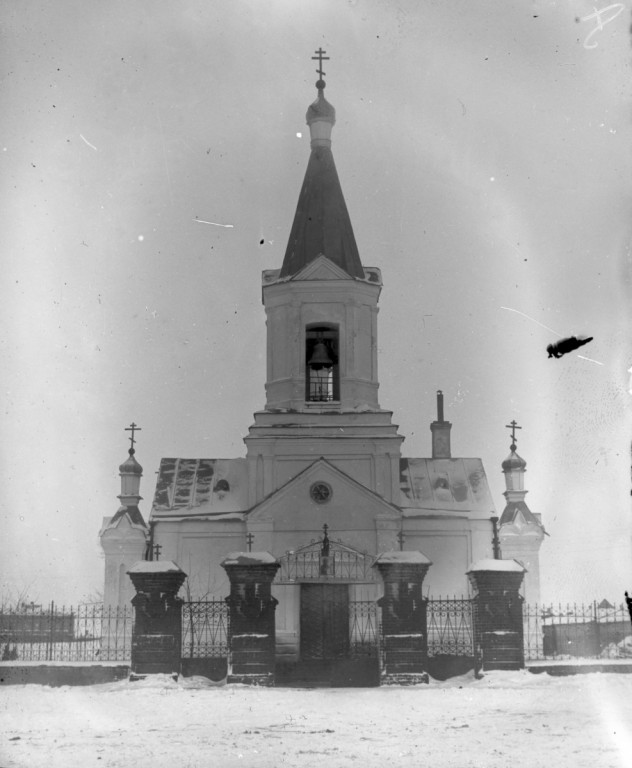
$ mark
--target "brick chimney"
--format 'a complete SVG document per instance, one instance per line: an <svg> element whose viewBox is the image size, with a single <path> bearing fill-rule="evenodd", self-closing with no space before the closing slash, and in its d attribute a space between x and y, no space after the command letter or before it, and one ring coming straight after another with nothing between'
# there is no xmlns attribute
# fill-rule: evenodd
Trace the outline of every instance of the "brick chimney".
<svg viewBox="0 0 632 768"><path fill-rule="evenodd" d="M450 422L444 420L443 399L443 394L441 390L437 390L437 420L432 422L430 426L432 434L432 458L451 458L450 433L452 426Z"/></svg>

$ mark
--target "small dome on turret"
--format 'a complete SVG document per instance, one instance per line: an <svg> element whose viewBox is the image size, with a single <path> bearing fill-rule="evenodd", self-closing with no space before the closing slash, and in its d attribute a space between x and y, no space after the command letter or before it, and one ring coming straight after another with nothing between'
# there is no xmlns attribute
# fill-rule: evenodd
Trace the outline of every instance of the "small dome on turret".
<svg viewBox="0 0 632 768"><path fill-rule="evenodd" d="M335 123L335 108L325 99L324 95L325 81L319 80L316 84L318 91L318 97L309 107L306 114L306 121L310 129L311 147L330 147L331 143L331 134L332 128Z"/></svg>
<svg viewBox="0 0 632 768"><path fill-rule="evenodd" d="M527 465L526 461L515 452L515 446L513 446L510 454L502 463L502 468L503 472L515 470L525 470Z"/></svg>
<svg viewBox="0 0 632 768"><path fill-rule="evenodd" d="M324 98L324 89L325 85L324 81L320 80L315 84L318 89L318 97L309 107L306 114L306 121L309 126L316 121L328 121L332 126L335 122L335 116L336 112L334 107Z"/></svg>
<svg viewBox="0 0 632 768"><path fill-rule="evenodd" d="M136 475L141 476L143 472L142 466L138 463L134 457L134 449L130 449L128 459L124 463L119 466L119 472L122 474L132 475Z"/></svg>

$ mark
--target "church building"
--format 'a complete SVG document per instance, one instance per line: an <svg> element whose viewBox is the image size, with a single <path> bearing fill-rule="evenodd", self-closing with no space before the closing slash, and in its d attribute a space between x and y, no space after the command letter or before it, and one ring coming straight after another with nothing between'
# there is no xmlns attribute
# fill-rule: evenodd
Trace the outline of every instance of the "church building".
<svg viewBox="0 0 632 768"><path fill-rule="evenodd" d="M188 574L187 593L191 599L225 598L230 587L221 563L231 551L268 552L281 563L271 590L279 602L276 612L277 654L294 659L305 651L311 624L318 625L332 605L344 606L350 600L376 600L382 586L373 564L378 553L402 549L423 553L431 562L423 592L435 597L468 595L467 568L475 561L494 557L498 540L503 557L516 558L528 568L525 581L529 601L539 599L538 551L544 535L540 521L524 503L524 461L514 451L502 466L507 481L506 504L495 539L495 507L481 459L452 456L450 422L445 418L443 395L438 391L436 416L429 425L430 457L402 456L403 437L389 410L378 401L378 303L383 284L379 267L363 265L330 147L336 109L326 100L321 70L316 99L307 110L311 150L282 266L262 272L262 296L267 333L266 399L245 436L245 456L237 458L162 458L147 524L139 510L141 469L132 448L128 459L121 467L121 507L112 518L105 518L100 537L105 556L105 602L116 604L128 602L134 593L126 571L139 559L173 560Z"/></svg>

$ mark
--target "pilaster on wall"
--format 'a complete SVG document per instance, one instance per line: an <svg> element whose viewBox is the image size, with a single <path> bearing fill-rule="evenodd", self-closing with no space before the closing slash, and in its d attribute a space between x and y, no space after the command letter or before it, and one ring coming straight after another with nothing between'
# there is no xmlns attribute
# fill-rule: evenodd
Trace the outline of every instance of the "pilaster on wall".
<svg viewBox="0 0 632 768"><path fill-rule="evenodd" d="M399 548L397 536L401 528L401 521L394 519L390 516L377 515L375 518L376 536L376 552L388 552Z"/></svg>

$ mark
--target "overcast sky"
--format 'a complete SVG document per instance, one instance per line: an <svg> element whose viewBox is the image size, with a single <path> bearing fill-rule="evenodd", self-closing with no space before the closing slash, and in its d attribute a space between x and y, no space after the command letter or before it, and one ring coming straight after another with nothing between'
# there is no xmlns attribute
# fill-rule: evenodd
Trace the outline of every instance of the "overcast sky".
<svg viewBox="0 0 632 768"><path fill-rule="evenodd" d="M384 282L379 319L380 405L391 410L405 437L404 456L428 456L436 388L444 389L454 455L483 458L498 512L504 508L502 462L509 452L508 422L520 423L518 451L527 461L527 501L551 533L541 549L544 599L619 598L632 584L630 509L630 369L631 69L630 4L607 4L596 18L594 0L466 2L406 0L296 0L21 2L2 6L1 281L2 484L0 557L4 592L29 588L32 599L76 601L101 587L103 564L97 538L102 519L118 509L118 465L127 457L126 425L140 424L136 456L144 468L141 509L147 519L160 456L232 457L245 455L242 439L264 399L265 331L259 273L280 267L310 151L304 111L315 96L314 49L326 49L327 97L337 109L333 151L363 264L382 268ZM592 343L558 360L546 358L546 344L577 333L595 336Z"/></svg>

